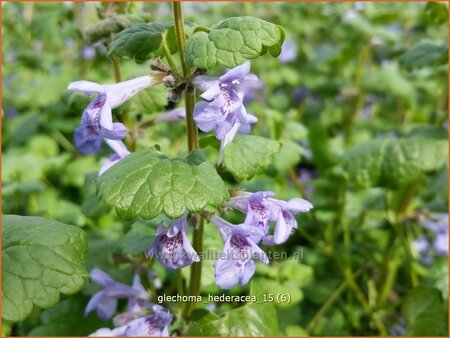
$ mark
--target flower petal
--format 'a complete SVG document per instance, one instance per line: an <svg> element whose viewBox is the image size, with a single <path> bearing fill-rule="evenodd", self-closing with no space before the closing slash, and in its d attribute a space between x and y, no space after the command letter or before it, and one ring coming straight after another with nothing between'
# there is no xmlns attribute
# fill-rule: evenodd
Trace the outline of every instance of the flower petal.
<svg viewBox="0 0 450 338"><path fill-rule="evenodd" d="M108 274L103 271L99 269L93 269L92 271L91 269L90 275L94 283L105 286L106 285L109 283L114 282L114 281Z"/></svg>
<svg viewBox="0 0 450 338"><path fill-rule="evenodd" d="M223 289L229 289L238 283L240 278L240 269L236 264L234 260L230 259L230 255L232 255L231 247L230 243L231 239L231 236L229 236L224 245L223 251L219 257L216 261L214 265L215 271L215 283Z"/></svg>
<svg viewBox="0 0 450 338"><path fill-rule="evenodd" d="M112 111L112 107L110 103L107 99L103 102L102 110L101 108L100 115L100 124L103 128L111 130L113 128Z"/></svg>
<svg viewBox="0 0 450 338"><path fill-rule="evenodd" d="M216 128L216 126L223 118L219 112L220 107L219 107L213 102L202 102L197 103L194 108L194 120L197 124L198 128L204 132L208 132Z"/></svg>
<svg viewBox="0 0 450 338"><path fill-rule="evenodd" d="M113 316L117 309L117 305L118 305L117 299L116 299L105 297L98 304L96 308L96 312L99 317L104 320L107 320Z"/></svg>
<svg viewBox="0 0 450 338"><path fill-rule="evenodd" d="M241 285L246 285L254 274L256 269L256 265L254 261L252 260L248 260L243 266L240 274L239 283Z"/></svg>
<svg viewBox="0 0 450 338"><path fill-rule="evenodd" d="M82 124L76 128L74 134L74 141L76 146L80 151L82 153L87 155L94 154L100 151L101 147L101 142L102 138L94 129L89 126L85 124Z"/></svg>
<svg viewBox="0 0 450 338"><path fill-rule="evenodd" d="M197 76L194 80L194 84L204 92L201 96L201 97L209 101L213 100L216 96L220 94L220 91L219 82L217 78L205 76Z"/></svg>
<svg viewBox="0 0 450 338"><path fill-rule="evenodd" d="M124 124L120 123L113 123L113 125L112 129L108 129L101 126L101 135L106 139L115 140L119 140L123 139L126 135L127 133L127 129Z"/></svg>
<svg viewBox="0 0 450 338"><path fill-rule="evenodd" d="M166 311L155 311L154 314L136 319L127 324L127 327L124 333L125 336L132 336L137 337L146 336L168 336L168 329L169 325L172 320L172 316Z"/></svg>
<svg viewBox="0 0 450 338"><path fill-rule="evenodd" d="M85 93L89 95L93 93L104 93L106 92L104 86L101 85L93 82L82 80L80 81L75 81L70 83L68 87L68 90L76 91Z"/></svg>
<svg viewBox="0 0 450 338"><path fill-rule="evenodd" d="M89 301L86 307L84 314L86 316L91 312L96 309L96 308L101 301L102 301L105 296L103 291L101 291L94 294L94 295Z"/></svg>
<svg viewBox="0 0 450 338"><path fill-rule="evenodd" d="M115 84L109 85L104 85L107 95L107 99L109 102L111 108L115 108L121 105L131 97L137 93L157 83L156 79L151 76L147 75L148 76L143 76Z"/></svg>
<svg viewBox="0 0 450 338"><path fill-rule="evenodd" d="M95 310L100 318L104 320L111 318L116 311L117 307L117 300L112 298L107 297L106 293L104 291L100 291L93 296L90 300L85 310L85 316L87 316L91 311Z"/></svg>
<svg viewBox="0 0 450 338"><path fill-rule="evenodd" d="M300 198L292 198L294 199L290 199L287 203L287 207L285 209L295 213L300 212L306 212L312 209L313 205L308 201L304 199Z"/></svg>
<svg viewBox="0 0 450 338"><path fill-rule="evenodd" d="M106 159L102 164L99 170L98 175L99 176L101 175L109 169L116 164L123 158L116 154L113 154L113 155Z"/></svg>
<svg viewBox="0 0 450 338"><path fill-rule="evenodd" d="M115 153L121 157L122 158L129 155L130 153L124 143L121 141L106 139L105 140L105 141L111 149L113 149Z"/></svg>
<svg viewBox="0 0 450 338"><path fill-rule="evenodd" d="M218 161L216 161L220 164L221 163L223 159L223 155L225 147L227 144L231 143L235 136L240 126L240 122L236 122L234 126L232 128L225 136L221 143L220 149L219 152Z"/></svg>
<svg viewBox="0 0 450 338"><path fill-rule="evenodd" d="M189 259L195 262L199 262L200 260L200 259L197 253L192 246L187 236L184 232L182 232L183 242L183 248L188 258Z"/></svg>
<svg viewBox="0 0 450 338"><path fill-rule="evenodd" d="M175 108L163 114L162 114L155 119L160 122L177 122L184 121L186 117L186 115L185 108Z"/></svg>
<svg viewBox="0 0 450 338"><path fill-rule="evenodd" d="M123 327L119 327L112 330L108 328L101 328L88 336L90 337L114 337L123 336L125 333L126 326L121 326Z"/></svg>
<svg viewBox="0 0 450 338"><path fill-rule="evenodd" d="M237 112L237 116L241 123L244 124L248 125L249 124L253 124L257 122L259 120L255 116L248 113L244 105L242 104L240 108Z"/></svg>
<svg viewBox="0 0 450 338"><path fill-rule="evenodd" d="M251 64L250 61L247 61L242 64L227 71L224 75L220 77L220 82L232 82L232 81L237 79L241 79L247 75L249 73Z"/></svg>

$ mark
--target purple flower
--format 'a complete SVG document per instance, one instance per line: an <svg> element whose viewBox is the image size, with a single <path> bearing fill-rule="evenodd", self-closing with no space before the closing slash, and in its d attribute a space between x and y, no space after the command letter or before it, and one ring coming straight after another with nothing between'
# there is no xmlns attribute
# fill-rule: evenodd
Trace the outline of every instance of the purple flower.
<svg viewBox="0 0 450 338"><path fill-rule="evenodd" d="M128 323L133 320L141 317L147 314L147 311L153 308L154 304L148 301L147 298L139 297L129 297L127 307L127 312L121 314L114 317L114 323L116 327L122 326ZM132 287L137 290L141 290L141 295L148 295L148 294L142 285L138 274L135 274L133 281Z"/></svg>
<svg viewBox="0 0 450 338"><path fill-rule="evenodd" d="M415 240L412 244L414 249L419 253L422 263L427 265L432 264L433 260L430 254L430 245L429 241L426 236L421 236Z"/></svg>
<svg viewBox="0 0 450 338"><path fill-rule="evenodd" d="M171 269L177 269L191 264L200 260L197 254L190 243L186 233L187 229L187 211L181 218L180 218L172 222L168 229L164 227L163 223L160 223L156 233L156 239L147 251L147 256L156 258L156 260L165 266Z"/></svg>
<svg viewBox="0 0 450 338"><path fill-rule="evenodd" d="M159 122L177 122L184 121L186 117L186 113L184 108L177 108L166 112L155 119Z"/></svg>
<svg viewBox="0 0 450 338"><path fill-rule="evenodd" d="M118 141L105 139L105 141L115 152L115 154L114 154L104 161L99 171L99 176L101 175L107 170L117 163L122 159L129 155L130 153L122 141Z"/></svg>
<svg viewBox="0 0 450 338"><path fill-rule="evenodd" d="M92 60L95 58L96 54L96 50L94 46L92 45L88 45L83 47L81 52L83 60Z"/></svg>
<svg viewBox="0 0 450 338"><path fill-rule="evenodd" d="M116 282L106 273L98 269L94 269L90 273L94 283L104 286L104 289L93 296L89 302L85 310L85 315L88 315L91 311L96 310L98 316L104 320L108 319L116 312L117 306L117 299L122 298L137 297L145 299L149 296L145 290L132 287Z"/></svg>
<svg viewBox="0 0 450 338"><path fill-rule="evenodd" d="M240 87L247 86L251 83L258 82L258 78L254 74L249 74L250 68L250 62L249 61L228 71L222 76L218 78L199 76L195 78L194 82L200 89L204 91L201 97L210 102L200 102L195 105L194 110L194 119L199 128L204 132L208 132L212 130L216 130L216 136L221 142L221 146L218 163L220 163L222 159L224 147L232 141L237 132L244 133L248 133L251 127L250 125L256 122L257 118L247 112L243 104L243 93L239 91Z"/></svg>
<svg viewBox="0 0 450 338"><path fill-rule="evenodd" d="M128 324L123 335L128 336L140 337L145 336L169 336L168 328L172 320L172 315L162 307L158 305L154 305L153 308L154 314L134 320Z"/></svg>
<svg viewBox="0 0 450 338"><path fill-rule="evenodd" d="M172 320L172 315L162 307L158 305L153 305L153 314L135 319L131 321L127 324L114 329L102 328L91 334L90 336L131 336L135 337L158 336L169 336L168 328Z"/></svg>
<svg viewBox="0 0 450 338"><path fill-rule="evenodd" d="M269 260L267 256L256 244L252 237L262 236L261 231L245 224L237 225L233 225L214 215L211 220L219 229L224 240L224 247L221 254L215 263L215 281L217 285L223 289L229 289L237 284L246 285L255 272L255 264L254 259L257 259L267 264Z"/></svg>
<svg viewBox="0 0 450 338"><path fill-rule="evenodd" d="M125 331L127 327L126 325L113 329L105 328L101 328L88 336L90 337L115 337L124 336Z"/></svg>
<svg viewBox="0 0 450 338"><path fill-rule="evenodd" d="M246 103L250 102L254 100L259 96L263 95L265 87L263 83L261 82L252 81L250 82L246 82L239 86L238 91L239 95L243 97L243 102Z"/></svg>
<svg viewBox="0 0 450 338"><path fill-rule="evenodd" d="M260 239L252 237L257 242L262 239L263 243L270 245L284 243L290 235L293 229L297 229L297 223L293 214L309 211L313 207L311 203L301 198L294 198L286 202L281 200L274 199L275 193L268 191L252 193L243 192L238 196L231 198L227 205L234 209L247 213L246 218L244 223L261 229L263 234ZM268 235L270 221L275 221L276 223L273 235Z"/></svg>
<svg viewBox="0 0 450 338"><path fill-rule="evenodd" d="M309 96L310 92L307 87L303 86L297 86L299 87L295 87L292 92L292 97L295 103L301 103Z"/></svg>
<svg viewBox="0 0 450 338"><path fill-rule="evenodd" d="M151 76L143 76L117 84L103 85L87 81L76 81L69 84L68 89L70 90L82 92L88 95L94 93L98 94L94 100L87 106L83 113L80 126L75 130L75 143L82 153L87 154L91 154L99 152L102 138L113 140L120 140L125 136L127 131L125 126L121 123L113 123L112 118L112 109L119 106L136 93L144 89L157 83L156 79Z"/></svg>
<svg viewBox="0 0 450 338"><path fill-rule="evenodd" d="M428 218L420 220L420 223L424 228L428 230L433 234L434 238L432 243L432 247L438 256L448 255L448 232L449 234L448 225L448 213L431 213Z"/></svg>
<svg viewBox="0 0 450 338"><path fill-rule="evenodd" d="M287 63L292 61L296 59L297 57L297 51L296 46L294 42L290 40L286 40L282 46L282 50L278 58L282 63Z"/></svg>
<svg viewBox="0 0 450 338"><path fill-rule="evenodd" d="M433 261L432 252L439 256L448 256L448 214L444 213L432 213L426 218L419 221L422 227L429 231L432 239L424 235L421 236L414 241L413 244L414 249L420 254L420 258L423 263L428 265L434 262Z"/></svg>

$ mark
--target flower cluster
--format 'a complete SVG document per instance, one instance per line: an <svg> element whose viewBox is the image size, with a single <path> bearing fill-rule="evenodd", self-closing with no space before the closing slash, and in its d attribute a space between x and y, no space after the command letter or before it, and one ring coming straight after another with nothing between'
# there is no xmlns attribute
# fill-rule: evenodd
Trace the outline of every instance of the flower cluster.
<svg viewBox="0 0 450 338"><path fill-rule="evenodd" d="M283 244L297 226L294 214L308 211L313 207L311 203L301 198L294 198L288 201L277 200L274 193L269 191L253 193L243 192L227 201L226 206L247 214L243 224L235 225L217 216L212 216L211 220L218 228L225 245L221 255L219 255L215 263L215 283L223 289L228 289L237 284L246 285L255 272L255 259L267 264L269 260L267 256L258 246L260 242L267 245ZM176 269L184 267L200 260L198 255L190 244L187 234L188 224L186 211L182 217L171 222L167 229L161 222L158 228L155 239L147 251L147 257L154 258L163 265L171 269ZM273 234L269 231L272 220L275 224Z"/></svg>
<svg viewBox="0 0 450 338"><path fill-rule="evenodd" d="M215 281L222 289L228 289L237 284L245 285L253 275L255 270L254 258L268 264L268 258L257 245L260 242L267 245L283 244L298 226L294 214L308 211L313 207L311 203L301 198L294 198L286 202L274 198L275 193L268 191L254 193L242 192L237 196L230 199L227 206L247 214L243 224L233 225L217 216L212 216L212 222L218 227L225 242L223 254L215 263ZM275 222L273 234L270 233L271 221Z"/></svg>
<svg viewBox="0 0 450 338"><path fill-rule="evenodd" d="M106 328L101 328L89 336L168 336L168 328L172 320L172 315L162 307L154 304L149 301L150 295L144 288L141 283L138 275L134 276L132 287L114 281L109 275L99 269L93 269L91 273L92 280L97 284L102 285L104 288L93 296L86 307L85 316L95 309L100 318L107 320L113 316L117 309L118 299L124 298L128 300L127 311L115 317L114 322L116 328L112 329Z"/></svg>
<svg viewBox="0 0 450 338"><path fill-rule="evenodd" d="M243 224L234 225L217 216L212 216L211 221L219 228L224 244L223 252L215 263L215 283L223 289L228 289L237 284L246 285L255 272L255 258L267 264L269 260L267 256L258 246L260 242L267 245L274 245L284 243L297 226L294 214L309 211L313 206L307 201L296 197L286 202L273 198L275 193L268 191L253 193L243 192L229 201L226 205L247 214ZM203 91L201 97L208 101L198 102L194 109L194 119L199 128L205 132L215 130L217 139L221 140L221 145L218 162L222 161L223 153L225 146L232 141L237 132L246 133L250 131L251 124L256 122L257 118L247 112L244 106L244 97L261 87L257 77L250 73L250 61L228 71L219 78L197 76L193 82ZM157 231L156 238L149 248L146 253L148 257L152 257L165 266L171 269L178 269L199 261L198 255L188 240L187 233L187 211L182 217L171 222L168 228L160 224ZM275 222L274 231L270 232L271 221Z"/></svg>
<svg viewBox="0 0 450 338"><path fill-rule="evenodd" d="M99 172L101 174L130 153L121 140L126 136L127 130L124 124L120 123L114 123L112 117L112 109L121 105L138 92L158 83L157 78L149 75L136 78L116 84L101 85L90 81L76 81L69 84L68 89L74 91L85 93L86 95L97 94L93 101L87 106L82 115L80 126L76 128L74 137L77 148L84 154L93 154L100 151L102 138L108 144L115 153L104 162Z"/></svg>
<svg viewBox="0 0 450 338"><path fill-rule="evenodd" d="M223 153L225 146L233 140L237 132L242 133L249 133L252 124L256 123L257 119L256 117L248 113L244 105L244 95L252 88L257 88L259 80L255 75L249 74L250 68L250 62L248 61L243 64L232 69L227 72L222 76L218 78L203 76L197 76L193 83L203 91L201 97L207 101L198 102L194 108L194 119L197 125L202 131L207 132L215 130L217 139L221 140L221 145L218 162L222 162Z"/></svg>
<svg viewBox="0 0 450 338"><path fill-rule="evenodd" d="M294 198L288 201L276 200L274 192L263 191L255 193L242 192L232 198L224 205L246 214L243 224L232 224L218 216L213 216L209 219L218 228L224 244L222 253L214 263L216 285L226 290L238 284L246 285L255 272L255 259L268 264L270 259L258 244L275 245L284 243L298 226L294 214L308 211L313 207L311 203L300 198ZM194 108L194 119L200 129L206 132L214 130L221 144L218 162L222 161L225 146L231 142L237 133L249 133L252 124L256 123L257 118L246 111L243 99L251 97L253 92L260 89L261 85L256 76L250 73L250 62L246 62L217 78L197 76L194 81L197 86L203 90L201 97L208 101L198 102ZM100 151L102 138L116 153L106 160L99 171L100 175L130 153L122 141L127 132L126 127L120 123L113 123L111 109L120 105L133 95L157 82L153 77L145 76L114 85L100 85L85 81L72 82L69 86L70 90L80 91L88 94L97 93L96 97L88 106L83 113L81 124L75 132L75 143L83 153L90 154ZM161 307L150 302L150 295L143 287L138 276L134 278L132 287L117 282L101 270L95 269L91 273L93 281L104 287L89 302L85 311L86 315L95 310L99 317L106 320L112 317L117 309L119 299L128 299L128 307L126 312L114 317L115 329L101 328L91 336L168 336L168 327L172 320L172 315ZM181 217L172 221L166 228L163 222L159 224L154 240L147 249L146 256L151 257L169 269L178 269L200 261L200 257L188 240L188 210ZM155 121L178 121L185 118L185 109L176 109L157 117Z"/></svg>

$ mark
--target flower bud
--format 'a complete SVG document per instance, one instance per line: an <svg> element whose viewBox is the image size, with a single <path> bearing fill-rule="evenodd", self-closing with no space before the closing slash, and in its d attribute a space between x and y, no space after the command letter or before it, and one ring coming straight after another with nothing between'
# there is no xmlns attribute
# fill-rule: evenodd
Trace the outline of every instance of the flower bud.
<svg viewBox="0 0 450 338"><path fill-rule="evenodd" d="M163 83L165 87L170 88L175 88L178 82L177 78L172 75L167 75L167 76L163 78L162 83Z"/></svg>

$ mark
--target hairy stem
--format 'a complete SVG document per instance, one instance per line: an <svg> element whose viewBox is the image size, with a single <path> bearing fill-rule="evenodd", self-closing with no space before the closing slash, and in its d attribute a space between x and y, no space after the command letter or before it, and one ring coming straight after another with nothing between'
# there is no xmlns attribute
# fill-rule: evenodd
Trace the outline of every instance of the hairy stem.
<svg viewBox="0 0 450 338"><path fill-rule="evenodd" d="M179 74L175 63L170 52L170 50L167 43L167 33L166 33L164 34L163 35L162 43L164 54L164 55L171 68L172 73L176 75L177 77L181 78L181 75Z"/></svg>
<svg viewBox="0 0 450 338"><path fill-rule="evenodd" d="M185 35L181 4L178 0L173 3L173 14L177 44L180 57L180 61L182 68L184 80L186 83L185 99L186 117L187 127L188 147L189 151L199 148L198 135L198 131L193 118L193 111L195 103L195 89L192 83L190 75L190 70L186 64L184 58L184 53Z"/></svg>
<svg viewBox="0 0 450 338"><path fill-rule="evenodd" d="M178 0L172 3L173 7L173 18L175 27L175 31L181 66L183 73L183 78L186 84L185 97L185 103L187 130L187 136L188 150L191 151L199 148L198 133L197 127L193 119L193 113L195 102L195 89L193 85L189 69L184 60L184 50L185 38L184 23L182 13L181 4ZM200 261L191 265L191 269L189 285L189 295L198 296L200 293L202 261ZM203 236L203 220L201 217L197 218L193 217L194 221L198 222L198 227L193 233L193 248L198 253L202 252ZM183 318L186 319L195 305L195 302L187 302L183 310Z"/></svg>

